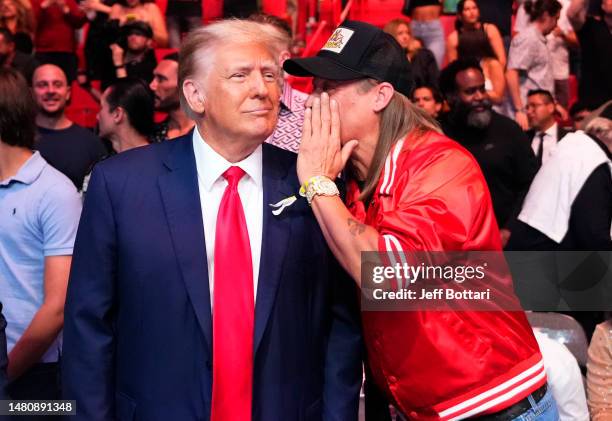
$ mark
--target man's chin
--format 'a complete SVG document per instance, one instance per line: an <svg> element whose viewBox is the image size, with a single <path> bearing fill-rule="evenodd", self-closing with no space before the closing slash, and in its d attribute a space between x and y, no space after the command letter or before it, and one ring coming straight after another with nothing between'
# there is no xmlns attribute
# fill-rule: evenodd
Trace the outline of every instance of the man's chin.
<svg viewBox="0 0 612 421"><path fill-rule="evenodd" d="M478 129L483 129L489 126L492 116L492 112L489 108L485 110L476 112L477 111L471 111L467 116L466 120L467 126Z"/></svg>
<svg viewBox="0 0 612 421"><path fill-rule="evenodd" d="M276 126L262 125L261 126L257 125L252 125L249 131L249 137L255 138L259 138L263 139L262 142L271 136L274 132Z"/></svg>
<svg viewBox="0 0 612 421"><path fill-rule="evenodd" d="M60 107L56 108L52 108L42 108L40 109L40 113L50 118L55 118L60 116L64 113L65 109L64 107Z"/></svg>

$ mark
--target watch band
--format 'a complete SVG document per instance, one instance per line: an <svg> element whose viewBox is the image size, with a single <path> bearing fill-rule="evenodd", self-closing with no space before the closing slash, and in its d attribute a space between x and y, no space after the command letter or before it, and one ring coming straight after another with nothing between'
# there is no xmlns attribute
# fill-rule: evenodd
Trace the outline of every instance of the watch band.
<svg viewBox="0 0 612 421"><path fill-rule="evenodd" d="M300 195L306 198L309 205L311 205L312 201L315 196L339 196L339 192L338 188L334 182L329 178L325 176L314 176L307 181L300 189Z"/></svg>

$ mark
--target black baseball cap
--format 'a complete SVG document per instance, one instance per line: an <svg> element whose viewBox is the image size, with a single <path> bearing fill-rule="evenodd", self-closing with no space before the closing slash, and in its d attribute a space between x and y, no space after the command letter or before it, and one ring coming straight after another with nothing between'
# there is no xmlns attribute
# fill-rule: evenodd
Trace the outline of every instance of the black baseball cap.
<svg viewBox="0 0 612 421"><path fill-rule="evenodd" d="M153 32L151 26L147 23L143 21L139 21L135 20L125 24L121 29L123 33L124 33L126 37L132 34L136 34L144 36L147 38L152 39L153 37Z"/></svg>
<svg viewBox="0 0 612 421"><path fill-rule="evenodd" d="M310 76L339 81L368 78L389 82L395 90L409 97L414 85L412 77L411 67L405 52L392 36L384 32L379 28L364 22L346 20L337 28L320 51L313 57L290 59L285 61L283 67L287 73L297 76Z"/></svg>

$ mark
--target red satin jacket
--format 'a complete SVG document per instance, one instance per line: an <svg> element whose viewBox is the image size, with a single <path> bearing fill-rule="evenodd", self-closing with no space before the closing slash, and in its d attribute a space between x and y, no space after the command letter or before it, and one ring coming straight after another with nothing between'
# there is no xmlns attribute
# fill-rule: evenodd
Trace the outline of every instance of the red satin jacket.
<svg viewBox="0 0 612 421"><path fill-rule="evenodd" d="M369 363L374 379L397 407L412 420L457 420L499 411L514 404L545 384L546 378L541 354L524 311L506 311L501 309L494 311L362 311L363 323ZM375 228L379 232L378 252L390 253L418 251L461 251L466 250L501 251L500 237L486 183L474 158L457 143L435 132L422 135L410 135L393 146L388 156L374 195L367 210L358 198L360 193L356 182L348 183L347 203L353 215L361 221ZM507 294L516 301L508 276Z"/></svg>

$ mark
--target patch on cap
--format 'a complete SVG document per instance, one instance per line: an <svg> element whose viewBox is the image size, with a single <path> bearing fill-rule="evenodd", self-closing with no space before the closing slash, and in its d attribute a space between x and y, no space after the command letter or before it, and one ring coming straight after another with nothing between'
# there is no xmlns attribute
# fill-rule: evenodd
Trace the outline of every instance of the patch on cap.
<svg viewBox="0 0 612 421"><path fill-rule="evenodd" d="M342 27L338 27L331 36L321 50L325 50L330 51L336 53L341 53L344 48L354 33L354 31L350 29Z"/></svg>

